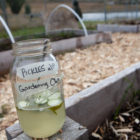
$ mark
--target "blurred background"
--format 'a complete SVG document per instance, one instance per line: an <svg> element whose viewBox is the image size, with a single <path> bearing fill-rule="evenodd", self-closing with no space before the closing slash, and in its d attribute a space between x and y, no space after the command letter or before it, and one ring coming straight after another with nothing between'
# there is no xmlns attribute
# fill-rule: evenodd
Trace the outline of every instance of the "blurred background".
<svg viewBox="0 0 140 140"><path fill-rule="evenodd" d="M71 12L64 8L60 8L52 14L52 12L59 4L65 4L72 8L82 19L89 33L93 34L93 43L90 47L87 44L87 49L77 49L73 52L67 52L57 55L57 57L60 61L63 73L65 74L64 81L64 92L67 98L68 97L84 89L89 87L98 82L123 70L133 64L140 62L140 14L140 0L0 0L0 15L4 18L11 30L16 40L16 41L37 38L50 38L52 41L80 36L84 35L82 27L79 21ZM1 23L0 24L0 69L4 69L5 74L0 74L0 140L6 140L5 129L18 121L12 95L12 91L8 72L12 59L6 56L11 56L11 51L6 50L11 50L12 46L8 36ZM137 116L131 114L132 120L128 115L125 122L129 122L126 126L132 125L139 116L139 111ZM115 33L110 30L113 34L103 32L97 29L97 25L103 26L108 32L108 25L111 29L115 28ZM132 133L133 137L130 139L136 140L133 138L138 137L139 140L139 131L140 119L138 124L134 126L133 132L138 132L138 134ZM82 43L76 38L78 42L70 44L77 44L76 48L82 48ZM58 32L68 29L74 32ZM103 133L108 137L110 133L110 129L107 128L108 134ZM107 38L107 34L111 42L104 42ZM137 106L132 104L132 108L129 106L130 110L131 109ZM84 42L91 42L92 38L87 38L91 39ZM112 133L112 139L114 139L114 133ZM112 27L117 23L119 26ZM122 120L119 127L122 127ZM102 38L101 42L97 41Z"/></svg>
<svg viewBox="0 0 140 140"><path fill-rule="evenodd" d="M75 9L74 4L75 0L22 0L0 0L0 14L4 17L12 31L15 37L16 36L23 36L36 34L40 34L41 37L45 31L44 25L46 24L47 17L54 8L58 5L63 3L66 4ZM110 23L137 24L139 23L140 13L139 11L140 7L140 0L87 0L79 0L79 6L82 13L82 17L87 28L87 29L96 30L96 25L99 23L103 23L105 22ZM81 28L80 24L75 23L75 25L70 18L73 18L72 17L68 11L64 9L60 9L54 16L54 19L52 16L51 25L52 27L49 29L54 29L54 25L52 25L52 23L59 22L60 17L67 18L66 21L64 18L63 20L68 22L66 23L70 23L73 25L67 25L73 28ZM8 37L4 30L2 26L0 26L0 38ZM56 25L62 25L62 23L61 22ZM66 15L65 17L63 16Z"/></svg>

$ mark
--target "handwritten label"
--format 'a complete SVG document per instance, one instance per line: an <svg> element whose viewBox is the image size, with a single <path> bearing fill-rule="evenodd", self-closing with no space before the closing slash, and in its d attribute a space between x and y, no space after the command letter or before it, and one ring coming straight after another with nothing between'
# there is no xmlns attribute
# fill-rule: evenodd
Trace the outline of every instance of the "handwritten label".
<svg viewBox="0 0 140 140"><path fill-rule="evenodd" d="M62 79L59 77L51 77L53 78L49 78L44 80L38 80L33 82L29 82L19 83L19 82L15 84L16 89L19 94L23 94L32 93L30 94L41 91L43 89L47 89L52 87L58 84L58 82Z"/></svg>
<svg viewBox="0 0 140 140"><path fill-rule="evenodd" d="M35 63L28 65L27 65L17 68L17 76L25 80L35 79L36 78L47 75L52 74L58 74L58 63L55 61L48 61L46 62L41 62Z"/></svg>

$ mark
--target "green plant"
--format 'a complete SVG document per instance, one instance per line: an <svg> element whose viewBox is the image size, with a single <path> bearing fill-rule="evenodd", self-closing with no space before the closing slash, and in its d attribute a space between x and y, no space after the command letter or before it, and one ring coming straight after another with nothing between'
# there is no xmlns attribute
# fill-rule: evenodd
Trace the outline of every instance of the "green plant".
<svg viewBox="0 0 140 140"><path fill-rule="evenodd" d="M28 27L18 28L12 29L12 32L15 37L20 36L25 36L34 35L36 32L36 34L45 33L45 31L44 26L39 26L35 27ZM8 38L8 35L7 34L4 30L0 32L0 38Z"/></svg>
<svg viewBox="0 0 140 140"><path fill-rule="evenodd" d="M12 13L16 14L20 14L19 13L22 7L25 2L25 0L6 0L8 4L9 5L12 12Z"/></svg>
<svg viewBox="0 0 140 140"><path fill-rule="evenodd" d="M119 114L119 113L121 109L121 107L125 101L126 98L129 92L133 87L133 82L131 82L125 90L119 105L118 106L114 114L114 119L116 119Z"/></svg>
<svg viewBox="0 0 140 140"><path fill-rule="evenodd" d="M114 114L114 119L116 119L119 114L119 113L121 109L121 107L124 103L129 93L132 93L132 98L131 98L130 102L133 102L135 98L135 97L140 95L140 90L135 90L134 85L134 80L135 82L134 78L132 81L129 81L129 80L125 78L124 80L128 83L128 85L126 89L125 90L119 105L118 106Z"/></svg>

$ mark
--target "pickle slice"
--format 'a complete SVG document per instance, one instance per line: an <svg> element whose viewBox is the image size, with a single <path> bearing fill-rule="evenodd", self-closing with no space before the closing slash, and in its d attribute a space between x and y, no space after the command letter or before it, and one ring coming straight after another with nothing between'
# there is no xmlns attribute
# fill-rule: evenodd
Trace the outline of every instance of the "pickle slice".
<svg viewBox="0 0 140 140"><path fill-rule="evenodd" d="M38 93L38 94L34 96L34 100L36 104L43 104L47 103L48 99L48 94L45 92L40 92L42 93Z"/></svg>
<svg viewBox="0 0 140 140"><path fill-rule="evenodd" d="M51 96L53 93L51 91L47 90L48 91L45 91L47 97Z"/></svg>
<svg viewBox="0 0 140 140"><path fill-rule="evenodd" d="M18 108L21 109L22 109L29 106L29 103L26 101L19 101L18 104Z"/></svg>
<svg viewBox="0 0 140 140"><path fill-rule="evenodd" d="M50 100L49 99L48 104L50 107L54 107L59 106L62 102L62 100L60 99L52 99L54 100Z"/></svg>
<svg viewBox="0 0 140 140"><path fill-rule="evenodd" d="M57 92L48 97L49 100L52 100L61 98L61 93L59 92Z"/></svg>
<svg viewBox="0 0 140 140"><path fill-rule="evenodd" d="M47 103L48 100L41 97L37 98L36 97L35 103L38 104L43 104Z"/></svg>
<svg viewBox="0 0 140 140"><path fill-rule="evenodd" d="M59 104L61 105L55 106L50 108L51 111L57 115L57 114L56 110L60 108L61 107L63 103Z"/></svg>

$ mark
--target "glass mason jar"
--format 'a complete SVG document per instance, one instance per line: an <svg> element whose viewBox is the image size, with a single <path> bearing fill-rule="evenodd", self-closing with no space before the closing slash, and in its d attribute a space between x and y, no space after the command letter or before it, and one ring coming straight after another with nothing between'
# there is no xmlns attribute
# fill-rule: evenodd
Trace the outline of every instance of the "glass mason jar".
<svg viewBox="0 0 140 140"><path fill-rule="evenodd" d="M15 103L20 124L25 133L30 136L36 138L45 138L50 136L54 134L60 130L64 123L65 119L65 108L63 94L62 77L59 66L58 62L52 54L51 46L49 40L45 39L40 39L38 40L30 40L18 42L13 45L13 53L15 57L11 70L10 74L13 92Z"/></svg>

